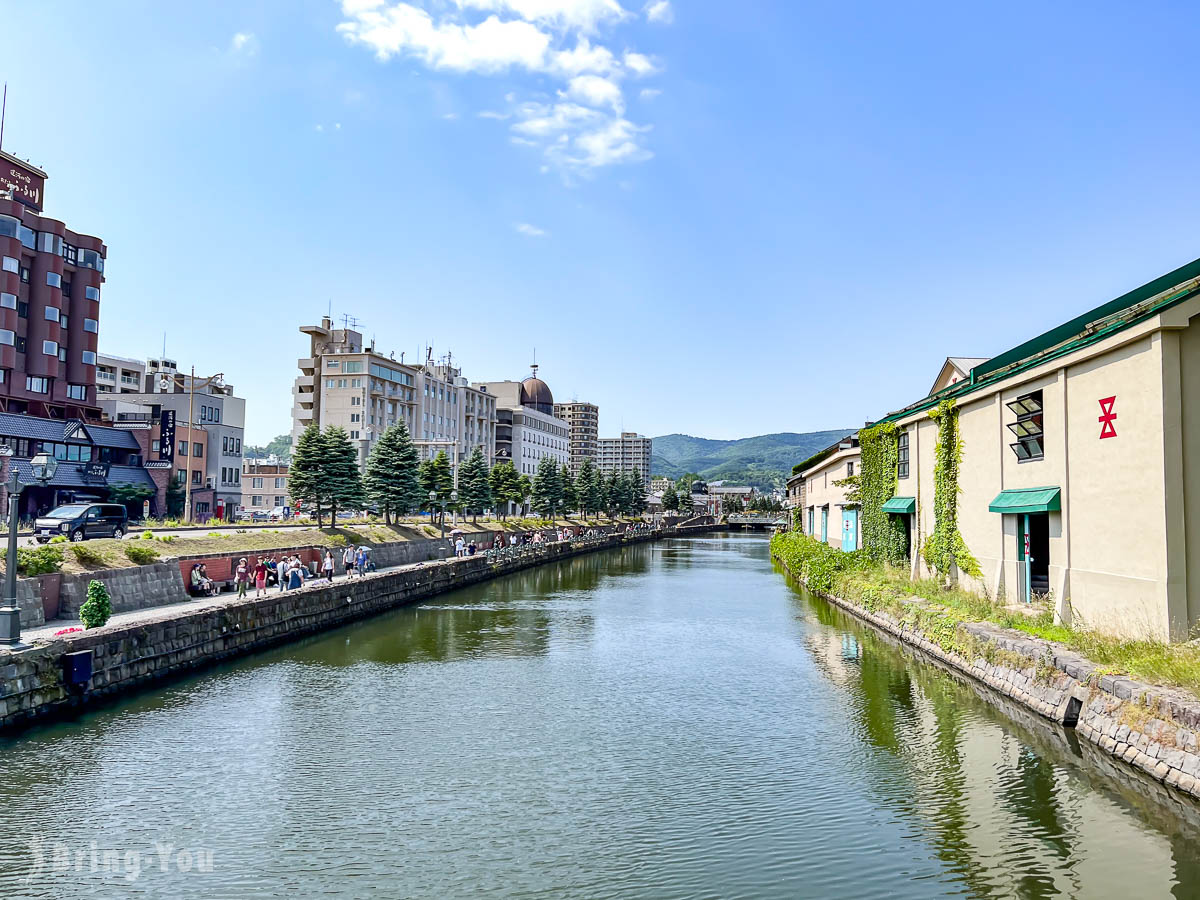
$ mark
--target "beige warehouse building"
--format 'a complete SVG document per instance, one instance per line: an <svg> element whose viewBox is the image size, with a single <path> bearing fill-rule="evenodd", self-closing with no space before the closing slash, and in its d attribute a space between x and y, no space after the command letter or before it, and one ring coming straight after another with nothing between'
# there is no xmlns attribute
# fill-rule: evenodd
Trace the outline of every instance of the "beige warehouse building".
<svg viewBox="0 0 1200 900"><path fill-rule="evenodd" d="M883 507L907 524L914 576L931 575L917 551L934 529L934 467L937 425L928 412L941 401L953 398L958 410L962 452L958 507L959 531L983 572L980 578L961 577L973 589L1011 601L1045 593L1062 620L1113 633L1182 641L1200 622L1200 259L1147 284L987 361L968 359L969 371L953 373L956 357L947 361L932 394L883 420L899 426L900 470L896 497Z"/></svg>
<svg viewBox="0 0 1200 900"><path fill-rule="evenodd" d="M789 494L802 504L801 524L803 533L850 552L861 548L861 525L858 506L847 499L848 485L841 483L859 473L860 451L858 436L849 435L813 456L805 467L789 480Z"/></svg>

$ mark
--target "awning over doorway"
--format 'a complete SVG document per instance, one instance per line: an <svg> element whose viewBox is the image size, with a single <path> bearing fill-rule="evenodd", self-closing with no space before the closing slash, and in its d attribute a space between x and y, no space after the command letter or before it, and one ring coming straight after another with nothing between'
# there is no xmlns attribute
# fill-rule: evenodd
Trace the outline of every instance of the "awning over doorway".
<svg viewBox="0 0 1200 900"><path fill-rule="evenodd" d="M900 497L896 496L888 500L883 504L882 511L891 514L911 514L915 512L915 497Z"/></svg>
<svg viewBox="0 0 1200 900"><path fill-rule="evenodd" d="M1042 487L1025 489L1003 490L989 505L989 510L994 513L1009 514L1047 513L1061 511L1061 492L1059 487Z"/></svg>

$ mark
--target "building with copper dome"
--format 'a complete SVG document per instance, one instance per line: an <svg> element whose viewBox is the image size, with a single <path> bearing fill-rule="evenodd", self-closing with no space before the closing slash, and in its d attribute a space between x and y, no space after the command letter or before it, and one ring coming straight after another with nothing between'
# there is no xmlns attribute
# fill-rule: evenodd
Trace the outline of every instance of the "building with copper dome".
<svg viewBox="0 0 1200 900"><path fill-rule="evenodd" d="M530 376L520 382L510 381L477 383L472 386L495 397L496 411L495 444L496 462L511 461L519 474L533 477L542 458L551 456L560 466L569 462L569 423L555 415L553 395L547 383L537 376L538 367L534 365Z"/></svg>

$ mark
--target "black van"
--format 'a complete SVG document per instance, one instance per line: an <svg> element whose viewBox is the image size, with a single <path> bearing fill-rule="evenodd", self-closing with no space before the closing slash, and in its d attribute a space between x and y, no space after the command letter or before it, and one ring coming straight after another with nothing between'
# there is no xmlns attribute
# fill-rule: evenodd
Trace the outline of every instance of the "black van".
<svg viewBox="0 0 1200 900"><path fill-rule="evenodd" d="M121 539L128 529L128 516L126 507L119 504L85 503L73 503L54 508L46 516L35 519L34 536L37 543L46 543L53 537L63 535L75 543L86 539L108 537Z"/></svg>

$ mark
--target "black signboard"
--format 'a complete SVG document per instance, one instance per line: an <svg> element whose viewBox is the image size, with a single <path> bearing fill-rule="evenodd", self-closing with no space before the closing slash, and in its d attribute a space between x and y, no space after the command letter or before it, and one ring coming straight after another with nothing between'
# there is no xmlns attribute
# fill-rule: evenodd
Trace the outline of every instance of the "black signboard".
<svg viewBox="0 0 1200 900"><path fill-rule="evenodd" d="M106 482L109 471L109 463L103 462L90 462L81 467L84 479L88 481L95 481Z"/></svg>
<svg viewBox="0 0 1200 900"><path fill-rule="evenodd" d="M162 410L160 421L159 459L169 462L173 462L175 454L176 423L174 410Z"/></svg>

